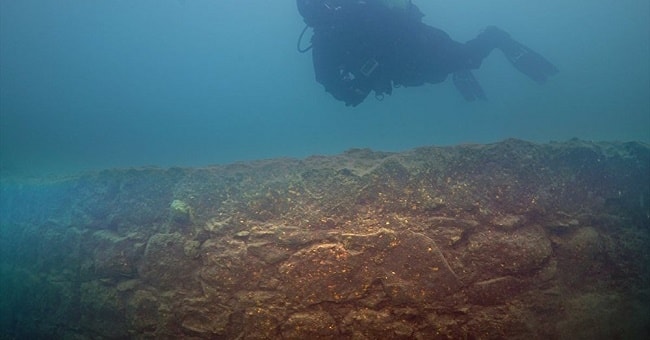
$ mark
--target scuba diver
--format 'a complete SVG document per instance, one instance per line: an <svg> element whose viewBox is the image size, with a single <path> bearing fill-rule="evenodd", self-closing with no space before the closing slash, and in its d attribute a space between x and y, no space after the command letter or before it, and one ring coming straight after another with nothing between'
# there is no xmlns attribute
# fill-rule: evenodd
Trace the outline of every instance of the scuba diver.
<svg viewBox="0 0 650 340"><path fill-rule="evenodd" d="M297 0L297 7L306 24L298 42L298 50L303 53L311 49L316 80L324 86L326 91L348 106L358 106L373 90L378 99L391 94L393 87L419 86L428 83L441 83L451 74L455 87L467 101L486 98L483 89L470 71L480 67L483 59L495 48L501 50L514 67L537 83L544 83L548 77L557 73L557 68L542 56L511 38L509 34L493 26L488 27L475 38L465 43L454 41L444 31L424 24L421 19L425 15L409 0ZM310 47L302 49L300 41L308 27L314 29Z"/></svg>

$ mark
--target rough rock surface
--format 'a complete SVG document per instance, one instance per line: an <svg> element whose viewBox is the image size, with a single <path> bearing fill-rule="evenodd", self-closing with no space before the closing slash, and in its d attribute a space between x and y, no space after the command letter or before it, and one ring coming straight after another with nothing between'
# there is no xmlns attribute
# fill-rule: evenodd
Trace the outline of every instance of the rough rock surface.
<svg viewBox="0 0 650 340"><path fill-rule="evenodd" d="M420 148L398 154L355 149L338 156L272 160L192 169L139 169L109 170L60 179L3 179L0 196L0 338L307 339L482 339L527 338L650 339L650 146L637 143L594 143L575 140L541 145L514 140L494 144Z"/></svg>

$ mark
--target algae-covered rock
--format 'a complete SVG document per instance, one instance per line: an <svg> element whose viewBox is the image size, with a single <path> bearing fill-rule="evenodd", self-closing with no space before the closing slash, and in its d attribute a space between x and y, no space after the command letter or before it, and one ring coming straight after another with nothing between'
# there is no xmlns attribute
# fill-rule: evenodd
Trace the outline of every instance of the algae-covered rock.
<svg viewBox="0 0 650 340"><path fill-rule="evenodd" d="M218 302L202 298L190 299L183 301L181 310L177 311L182 328L190 335L194 335L204 339L213 338L224 335L226 331L232 312L224 307L219 306Z"/></svg>
<svg viewBox="0 0 650 340"><path fill-rule="evenodd" d="M338 328L335 319L325 311L318 311L317 312L305 313L297 313L290 316L287 321L282 327L282 332L283 338L290 339L306 338L313 339L339 339L340 337Z"/></svg>
<svg viewBox="0 0 650 340"><path fill-rule="evenodd" d="M188 224L192 223L193 219L193 211L191 207L184 201L176 199L171 202L170 207L170 217L171 221L180 224Z"/></svg>
<svg viewBox="0 0 650 340"><path fill-rule="evenodd" d="M196 287L197 283L192 277L192 273L198 264L194 258L186 255L186 243L183 237L179 232L167 234L155 234L149 238L144 253L143 257L138 268L138 274L144 281L152 286L163 289L168 289L188 287Z"/></svg>
<svg viewBox="0 0 650 340"><path fill-rule="evenodd" d="M161 316L160 315L160 303L155 295L151 291L143 290L137 290L128 301L125 308L126 312L126 316L131 328L136 332L140 334L152 336L154 334L147 334L154 332Z"/></svg>
<svg viewBox="0 0 650 340"><path fill-rule="evenodd" d="M119 297L119 293L114 286L104 284L102 281L96 280L85 283L80 286L80 302L84 307L81 314L80 323L88 332L97 332L104 335L108 338L124 338L128 335L127 322L125 315L125 307Z"/></svg>
<svg viewBox="0 0 650 340"><path fill-rule="evenodd" d="M133 234L122 237L108 230L101 230L94 233L88 242L91 246L93 250L92 260L95 276L102 278L106 278L123 279L133 277L136 273L136 265L144 250L144 243L137 234Z"/></svg>

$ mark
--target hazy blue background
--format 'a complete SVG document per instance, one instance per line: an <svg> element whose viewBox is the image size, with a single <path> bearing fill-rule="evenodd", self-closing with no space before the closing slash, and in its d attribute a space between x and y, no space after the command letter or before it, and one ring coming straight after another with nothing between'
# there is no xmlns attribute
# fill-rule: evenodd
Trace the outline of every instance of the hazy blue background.
<svg viewBox="0 0 650 340"><path fill-rule="evenodd" d="M414 1L426 15L425 22L446 30L453 38L463 41L473 38L484 26L495 24L510 32L513 36L556 63L561 73L540 87L512 68L498 51L492 54L476 74L488 94L489 102L465 103L450 82L416 88L398 89L381 103L370 96L359 108L348 108L328 95L314 79L310 54L298 54L295 41L304 25L293 0L56 0L0 0L0 165L4 173L46 174L112 167L151 165L202 165L281 156L302 157L314 154L333 154L355 146L394 151L420 146L491 142L513 137L539 142L570 139L650 141L650 2L646 0L465 0Z"/></svg>

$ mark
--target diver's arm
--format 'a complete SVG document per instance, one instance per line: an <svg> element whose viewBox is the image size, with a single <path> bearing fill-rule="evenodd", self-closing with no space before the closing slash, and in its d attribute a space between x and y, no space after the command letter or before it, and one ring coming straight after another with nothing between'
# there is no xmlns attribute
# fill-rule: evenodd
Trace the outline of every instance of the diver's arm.
<svg viewBox="0 0 650 340"><path fill-rule="evenodd" d="M312 50L313 62L316 80L325 87L325 90L334 96L337 100L344 101L347 106L356 106L364 100L372 89L366 78L359 75L347 69L345 59L346 51L339 45L326 40L321 37L314 37Z"/></svg>

